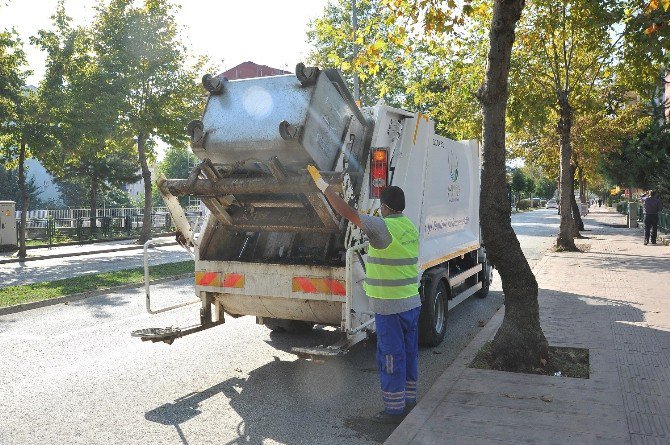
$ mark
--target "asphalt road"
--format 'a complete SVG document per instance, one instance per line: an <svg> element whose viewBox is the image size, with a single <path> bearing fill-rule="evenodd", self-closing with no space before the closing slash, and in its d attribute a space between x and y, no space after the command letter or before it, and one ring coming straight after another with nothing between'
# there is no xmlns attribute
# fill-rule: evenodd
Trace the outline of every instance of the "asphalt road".
<svg viewBox="0 0 670 445"><path fill-rule="evenodd" d="M310 334L299 337L272 333L250 317L228 318L225 325L175 341L173 345L143 343L129 335L132 330L152 326L183 326L197 322L197 305L155 316L145 314L142 291L130 290L17 314L0 317L0 444L209 444L373 444L382 442L393 430L370 423L369 417L381 409L372 340L358 344L346 356L320 364L299 359L288 352L292 346L330 344L337 338L332 328L317 328ZM420 398L432 383L446 368L502 304L499 279L486 299L471 298L450 312L447 338L440 347L420 350ZM551 245L559 222L554 211L537 211L513 216L513 221L532 266ZM158 304L192 298L192 286L188 280L156 286L152 292Z"/></svg>

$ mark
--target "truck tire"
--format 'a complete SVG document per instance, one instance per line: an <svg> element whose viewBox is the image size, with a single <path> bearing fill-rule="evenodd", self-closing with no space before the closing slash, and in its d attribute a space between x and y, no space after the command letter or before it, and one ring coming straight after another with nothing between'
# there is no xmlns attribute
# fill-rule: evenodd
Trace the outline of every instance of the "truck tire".
<svg viewBox="0 0 670 445"><path fill-rule="evenodd" d="M266 318L264 321L265 326L274 332L282 332L292 334L303 334L311 331L314 327L314 323L304 321L281 319Z"/></svg>
<svg viewBox="0 0 670 445"><path fill-rule="evenodd" d="M491 282L492 282L493 268L491 264L487 260L483 265L483 269L480 273L480 280L482 283L482 288L474 294L479 298L484 298L488 295Z"/></svg>
<svg viewBox="0 0 670 445"><path fill-rule="evenodd" d="M435 283L431 283L428 291L423 303L419 319L419 342L421 345L434 347L439 345L443 340L446 333L448 312L448 290L444 280L439 280Z"/></svg>

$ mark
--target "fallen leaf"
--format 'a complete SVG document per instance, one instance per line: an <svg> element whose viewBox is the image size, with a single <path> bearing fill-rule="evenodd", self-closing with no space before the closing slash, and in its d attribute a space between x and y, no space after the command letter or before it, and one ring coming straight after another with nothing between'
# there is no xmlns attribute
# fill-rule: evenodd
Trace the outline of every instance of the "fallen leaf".
<svg viewBox="0 0 670 445"><path fill-rule="evenodd" d="M480 327L484 327L486 325L486 321L484 320L479 320L478 322L478 326Z"/></svg>
<svg viewBox="0 0 670 445"><path fill-rule="evenodd" d="M442 354L442 351L438 350L433 350L432 353L435 354Z"/></svg>
<svg viewBox="0 0 670 445"><path fill-rule="evenodd" d="M546 359L540 359L540 363L541 361L542 366L546 366L547 363Z"/></svg>
<svg viewBox="0 0 670 445"><path fill-rule="evenodd" d="M545 402L549 403L553 401L553 397L550 395L544 395L540 397L540 401L541 400Z"/></svg>

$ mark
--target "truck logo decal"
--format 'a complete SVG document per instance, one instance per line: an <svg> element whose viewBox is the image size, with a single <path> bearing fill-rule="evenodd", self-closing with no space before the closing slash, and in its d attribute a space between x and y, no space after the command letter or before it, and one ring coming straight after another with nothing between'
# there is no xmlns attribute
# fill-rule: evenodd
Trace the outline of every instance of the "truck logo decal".
<svg viewBox="0 0 670 445"><path fill-rule="evenodd" d="M459 174L458 168L459 166L459 160L457 156L455 154L453 158L452 159L451 153L448 157L448 161L450 173L450 175L452 182L456 182L458 178ZM454 159L455 157L455 161L454 163Z"/></svg>

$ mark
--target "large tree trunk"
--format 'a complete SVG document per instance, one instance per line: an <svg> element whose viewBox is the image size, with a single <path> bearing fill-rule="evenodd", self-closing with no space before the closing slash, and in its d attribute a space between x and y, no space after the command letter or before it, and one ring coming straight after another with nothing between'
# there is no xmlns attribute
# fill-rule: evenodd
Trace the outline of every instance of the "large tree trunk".
<svg viewBox="0 0 670 445"><path fill-rule="evenodd" d="M579 232L584 230L584 225L583 221L581 217L580 208L575 197L574 190L574 185L575 173L578 167L576 166L571 166L571 175L573 180L571 182L572 187L572 191L570 194L571 200L572 214L574 221L574 234L573 232L574 238L583 238Z"/></svg>
<svg viewBox="0 0 670 445"><path fill-rule="evenodd" d="M573 176L571 170L571 147L570 134L572 123L572 111L566 91L558 91L558 98L560 113L559 122L557 128L560 144L560 197L560 226L556 246L559 250L572 251L577 251L574 241L576 229L575 223L572 215L572 200L574 199L573 184Z"/></svg>
<svg viewBox="0 0 670 445"><path fill-rule="evenodd" d="M93 174L91 178L91 187L89 199L90 199L90 230L91 236L97 232L97 196L99 184L98 185L99 180L97 175Z"/></svg>
<svg viewBox="0 0 670 445"><path fill-rule="evenodd" d="M151 225L152 221L151 214L152 210L151 173L148 166L145 149L146 136L142 133L139 133L137 143L139 160L141 167L144 186L144 210L142 230L138 243L142 244L151 238Z"/></svg>
<svg viewBox="0 0 670 445"><path fill-rule="evenodd" d="M505 296L505 316L492 344L492 358L497 369L508 370L526 370L534 366L539 366L541 358L546 358L548 345L540 325L538 299L538 285L511 225L510 209L506 188L505 114L508 95L508 78L515 27L524 5L524 0L495 0L485 81L478 93L483 112L483 161L482 166L480 214L482 238L490 260L499 271Z"/></svg>
<svg viewBox="0 0 670 445"><path fill-rule="evenodd" d="M21 212L19 236L19 249L18 254L19 258L24 258L27 256L26 249L26 232L27 214L30 203L30 197L26 187L25 167L26 149L26 143L21 140L19 152L18 177L21 200Z"/></svg>
<svg viewBox="0 0 670 445"><path fill-rule="evenodd" d="M586 180L584 177L583 173L583 169L579 166L578 167L579 186L580 194L580 202L583 203L587 203L586 188Z"/></svg>

